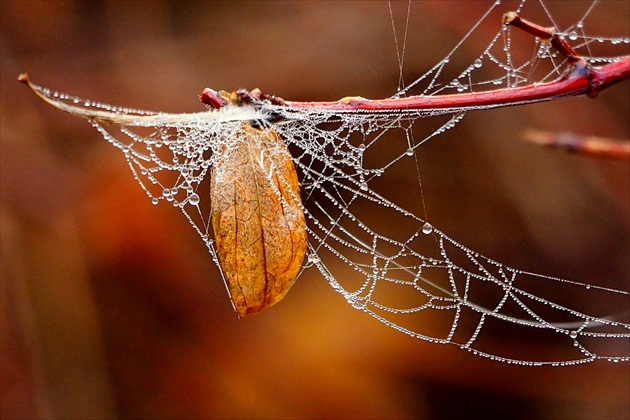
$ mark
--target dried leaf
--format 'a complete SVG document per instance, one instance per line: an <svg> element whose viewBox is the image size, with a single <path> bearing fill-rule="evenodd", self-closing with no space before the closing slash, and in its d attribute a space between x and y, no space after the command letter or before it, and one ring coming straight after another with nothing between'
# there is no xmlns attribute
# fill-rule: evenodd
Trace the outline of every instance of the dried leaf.
<svg viewBox="0 0 630 420"><path fill-rule="evenodd" d="M258 129L245 122L234 142L229 143L214 163L211 186L212 221L218 256L236 312L242 317L259 311L278 302L287 293L299 271L306 251L306 232L297 176L289 151L279 135L270 129Z"/></svg>

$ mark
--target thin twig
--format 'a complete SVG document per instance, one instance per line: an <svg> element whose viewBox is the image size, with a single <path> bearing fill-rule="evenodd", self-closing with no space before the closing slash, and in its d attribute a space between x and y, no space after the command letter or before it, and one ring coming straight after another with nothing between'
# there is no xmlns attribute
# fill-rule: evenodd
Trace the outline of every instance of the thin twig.
<svg viewBox="0 0 630 420"><path fill-rule="evenodd" d="M600 157L618 158L630 160L630 141L624 141L592 136L586 136L568 132L553 132L530 129L523 132L523 138L528 141L545 146L564 149L571 152Z"/></svg>

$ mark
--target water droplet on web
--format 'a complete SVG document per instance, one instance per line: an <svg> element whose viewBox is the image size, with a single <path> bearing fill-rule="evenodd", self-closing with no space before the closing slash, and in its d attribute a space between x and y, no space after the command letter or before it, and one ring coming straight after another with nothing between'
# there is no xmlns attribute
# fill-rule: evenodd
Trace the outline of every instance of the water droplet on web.
<svg viewBox="0 0 630 420"><path fill-rule="evenodd" d="M483 63L481 59L476 59L473 64L475 68L479 68L482 67Z"/></svg>
<svg viewBox="0 0 630 420"><path fill-rule="evenodd" d="M159 199L157 198L153 198L152 200L152 204L155 205L157 205L159 203Z"/></svg>
<svg viewBox="0 0 630 420"><path fill-rule="evenodd" d="M414 150L413 148L409 148L406 152L406 155L411 156L415 155L414 154Z"/></svg>
<svg viewBox="0 0 630 420"><path fill-rule="evenodd" d="M433 227L430 223L426 222L422 227L422 231L424 234L428 234L432 233L433 229Z"/></svg>
<svg viewBox="0 0 630 420"><path fill-rule="evenodd" d="M308 262L311 264L316 264L320 262L320 258L315 254L309 254L308 258Z"/></svg>
<svg viewBox="0 0 630 420"><path fill-rule="evenodd" d="M569 335L572 339L576 339L578 335L577 331L571 331Z"/></svg>
<svg viewBox="0 0 630 420"><path fill-rule="evenodd" d="M189 197L189 202L190 204L195 206L199 204L200 198L198 194L194 193L192 193Z"/></svg>
<svg viewBox="0 0 630 420"><path fill-rule="evenodd" d="M574 41L578 39L578 35L576 31L573 31L569 33L568 36L570 40Z"/></svg>

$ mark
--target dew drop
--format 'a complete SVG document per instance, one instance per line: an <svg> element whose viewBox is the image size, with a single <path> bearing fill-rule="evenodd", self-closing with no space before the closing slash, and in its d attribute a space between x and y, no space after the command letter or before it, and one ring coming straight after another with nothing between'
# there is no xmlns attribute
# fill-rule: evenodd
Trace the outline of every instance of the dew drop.
<svg viewBox="0 0 630 420"><path fill-rule="evenodd" d="M483 64L481 59L476 59L473 64L475 68L479 68L482 67Z"/></svg>
<svg viewBox="0 0 630 420"><path fill-rule="evenodd" d="M428 234L432 233L433 229L433 227L430 223L426 222L422 227L422 231L424 234Z"/></svg>
<svg viewBox="0 0 630 420"><path fill-rule="evenodd" d="M155 205L157 205L159 203L159 199L157 198L153 198L152 200L152 204Z"/></svg>
<svg viewBox="0 0 630 420"><path fill-rule="evenodd" d="M414 150L413 148L409 148L406 152L406 155L411 156L415 155L414 154Z"/></svg>
<svg viewBox="0 0 630 420"><path fill-rule="evenodd" d="M576 339L578 335L579 334L575 331L571 331L569 335L572 339Z"/></svg>
<svg viewBox="0 0 630 420"><path fill-rule="evenodd" d="M578 35L576 31L571 31L568 35L569 39L573 41L577 40L578 39Z"/></svg>
<svg viewBox="0 0 630 420"><path fill-rule="evenodd" d="M191 193L189 197L189 203L192 205L196 206L199 204L200 198L198 194L194 193Z"/></svg>
<svg viewBox="0 0 630 420"><path fill-rule="evenodd" d="M320 258L315 254L309 254L308 258L308 262L312 264L316 264L320 262Z"/></svg>

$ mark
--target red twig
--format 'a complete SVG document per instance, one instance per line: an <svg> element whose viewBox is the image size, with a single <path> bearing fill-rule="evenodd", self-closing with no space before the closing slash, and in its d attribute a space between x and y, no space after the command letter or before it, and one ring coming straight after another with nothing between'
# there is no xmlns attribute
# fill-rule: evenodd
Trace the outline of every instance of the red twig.
<svg viewBox="0 0 630 420"><path fill-rule="evenodd" d="M570 74L562 80L547 83L514 88L507 88L484 92L467 93L447 95L426 96L422 95L391 99L373 100L357 97L348 97L337 101L325 102L308 102L286 101L287 105L296 108L312 108L334 110L364 110L381 111L405 109L428 109L492 107L515 105L525 102L529 103L553 100L558 97L575 96L586 94L590 97L594 97L600 91L612 85L624 80L630 76L630 56L625 56L621 60L598 67L583 68Z"/></svg>

